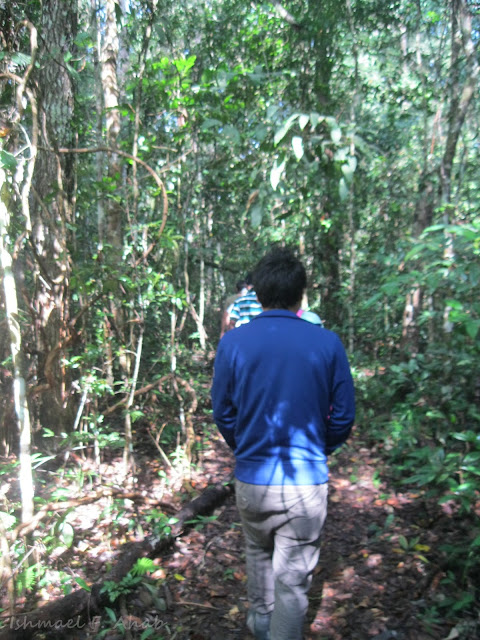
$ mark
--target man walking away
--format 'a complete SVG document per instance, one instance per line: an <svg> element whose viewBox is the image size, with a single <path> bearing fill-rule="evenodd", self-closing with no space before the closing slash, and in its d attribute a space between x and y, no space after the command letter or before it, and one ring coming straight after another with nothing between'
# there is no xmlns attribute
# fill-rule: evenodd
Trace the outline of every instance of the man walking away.
<svg viewBox="0 0 480 640"><path fill-rule="evenodd" d="M301 640L313 571L318 561L320 538L327 510L328 455L345 442L353 425L355 408L353 382L345 350L338 336L296 316L306 284L304 265L287 249L272 250L259 262L253 273L253 285L264 310L247 324L225 334L218 346L212 390L213 414L219 429L236 458L236 499L245 534L249 608L247 625L257 640Z"/></svg>

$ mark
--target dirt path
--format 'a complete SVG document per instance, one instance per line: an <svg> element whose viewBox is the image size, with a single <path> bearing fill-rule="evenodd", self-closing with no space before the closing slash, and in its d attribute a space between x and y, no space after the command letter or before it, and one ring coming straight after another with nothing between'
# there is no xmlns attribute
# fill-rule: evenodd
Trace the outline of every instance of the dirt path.
<svg viewBox="0 0 480 640"><path fill-rule="evenodd" d="M380 453L362 446L355 434L349 444L332 457L328 516L323 538L321 557L313 581L305 633L306 640L473 640L480 637L478 624L473 622L470 633L457 634L453 624L441 618L438 605L445 592L440 546L457 534L458 523L432 503L411 492L396 493L382 475ZM234 500L232 496L212 516L199 519L188 532L180 537L173 548L155 561L157 568L136 590L113 603L110 611L94 619L88 627L63 635L42 634L42 640L64 638L82 640L252 640L245 626L247 603L242 532ZM141 462L142 473L136 490L153 502L157 499L177 510L209 486L227 480L233 471L233 457L218 433L210 427L204 432L197 430L200 458L188 482L171 486L171 496L164 495L159 473L160 465L157 453L151 446L145 448ZM115 550L120 545L122 519L109 519L104 505L94 503L78 514L78 522L73 522L78 540L64 561L66 567L90 583L100 579L115 562ZM152 508L146 502L122 516L125 522L139 522L147 535L151 526L148 519ZM52 584L44 589L48 599L60 598L59 587Z"/></svg>
<svg viewBox="0 0 480 640"><path fill-rule="evenodd" d="M324 534L321 558L314 578L305 633L307 640L442 640L449 635L448 624L426 624L426 611L442 576L435 564L435 552L440 530L431 529L432 516L417 494L396 494L378 479L378 461L368 449L355 450L352 444L334 456L330 484L329 513ZM162 595L165 610L155 612L164 626L165 638L200 640L231 640L252 638L244 626L247 603L242 534L233 497L213 517L204 520L179 541L170 555L162 560L158 575L163 578ZM215 482L227 476L233 465L232 457L223 442L219 439L211 442L202 460L204 480ZM145 619L145 609L136 613L138 619Z"/></svg>

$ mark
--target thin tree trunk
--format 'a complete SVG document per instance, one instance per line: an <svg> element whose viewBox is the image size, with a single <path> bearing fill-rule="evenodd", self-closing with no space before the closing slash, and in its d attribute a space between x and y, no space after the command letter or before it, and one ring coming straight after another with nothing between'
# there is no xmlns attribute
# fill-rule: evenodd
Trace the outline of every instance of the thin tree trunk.
<svg viewBox="0 0 480 640"><path fill-rule="evenodd" d="M356 167L356 149L355 144L356 110L359 104L358 77L358 50L356 42L356 33L352 9L350 0L347 0L347 12L351 38L352 38L352 49L354 60L354 93L352 98L350 114L350 127L351 131L349 164L347 166L347 172L344 179L349 184L348 205L348 223L349 231L348 238L350 251L348 297L348 348L350 353L353 353L355 348L355 285L356 263L356 228L354 215L355 211L354 174Z"/></svg>
<svg viewBox="0 0 480 640"><path fill-rule="evenodd" d="M22 508L22 523L32 519L34 507L34 487L31 458L31 427L30 416L26 394L26 385L21 366L22 344L21 331L18 319L19 319L16 285L12 269L12 258L8 246L8 238L10 225L9 192L4 169L0 165L0 266L3 272L3 284L5 299L6 315L10 337L10 345L12 357L13 375L14 402L19 434L19 461L20 465L19 480Z"/></svg>
<svg viewBox="0 0 480 640"><path fill-rule="evenodd" d="M119 175L121 177L120 156L116 151L120 129L119 91L117 67L119 54L119 36L115 10L115 0L105 0L105 23L103 33L103 41L101 55L101 73L103 92L103 100L105 111L105 122L107 146L111 150L108 154L108 176L121 187ZM115 328L119 343L119 362L125 389L129 387L129 381L132 365L132 359L127 344L126 318L122 303L123 294L120 285L119 275L122 267L123 249L123 234L122 211L119 201L110 198L107 203L105 214L105 254L107 263L111 269L112 277L117 280L115 294L111 301L111 309ZM125 456L124 460L126 469L133 469L134 464L133 459L132 433L130 416L126 415L125 420Z"/></svg>

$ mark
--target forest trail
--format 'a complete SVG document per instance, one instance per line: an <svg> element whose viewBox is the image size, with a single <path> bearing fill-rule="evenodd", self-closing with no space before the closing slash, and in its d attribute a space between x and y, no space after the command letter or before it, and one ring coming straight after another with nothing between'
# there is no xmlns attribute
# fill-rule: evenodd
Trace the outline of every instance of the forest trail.
<svg viewBox="0 0 480 640"><path fill-rule="evenodd" d="M440 547L456 536L459 521L419 494L395 491L383 474L381 451L362 446L361 436L354 431L349 442L331 458L328 517L324 531L320 561L315 572L309 600L310 604L304 632L306 640L453 640L459 637L478 638L478 627L474 624L470 635L456 635L456 629L433 610L445 593L442 553ZM230 495L213 515L198 518L155 562L156 568L135 590L117 599L101 617L97 616L79 629L62 634L41 634L42 639L111 640L253 640L245 626L247 606L243 538L234 496ZM117 563L123 542L137 539L138 531L121 530L122 522L130 522L150 535L154 507L172 516L207 488L228 481L232 475L235 459L214 426L200 421L196 428L198 462L191 468L189 479L170 483L170 495L165 495L158 453L151 445L143 446L137 455L137 464L141 472L136 489L137 494L145 497L120 516L109 516L105 505L98 501L76 511L76 541L66 557L57 560L72 573L89 584L101 582L111 566ZM51 583L36 603L24 603L29 610L62 597L60 586ZM102 475L102 482L115 484L114 464L110 465L111 476Z"/></svg>
<svg viewBox="0 0 480 640"><path fill-rule="evenodd" d="M310 604L305 631L305 640L443 640L449 637L449 625L433 621L428 625L426 612L443 574L438 567L438 542L445 542L448 517L412 492L396 493L379 477L379 455L375 452L361 447L354 434L349 443L332 458L328 517L324 532L321 555L310 594ZM177 542L176 548L162 558L158 575L164 578L162 589L162 611L155 613L165 632L163 637L181 640L251 640L251 636L245 627L246 602L246 585L242 533L234 499L232 495L213 517L205 518ZM214 484L228 478L233 468L233 458L221 438L209 435L194 484ZM144 620L153 613L151 598L144 593L130 602L138 607L134 614L137 620ZM150 608L142 606L142 598L150 604ZM112 640L123 636L106 635Z"/></svg>

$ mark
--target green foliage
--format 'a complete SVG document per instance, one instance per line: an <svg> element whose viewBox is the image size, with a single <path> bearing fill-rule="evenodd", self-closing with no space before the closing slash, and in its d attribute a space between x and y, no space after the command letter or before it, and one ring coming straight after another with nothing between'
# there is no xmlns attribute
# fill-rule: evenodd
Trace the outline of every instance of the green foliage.
<svg viewBox="0 0 480 640"><path fill-rule="evenodd" d="M17 539L9 545L9 562L12 567L12 575L17 596L34 593L44 587L56 583L60 586L64 594L72 592L73 579L71 574L54 568L44 561L44 557L60 555L72 546L75 533L73 527L67 520L70 511L66 511L59 516L51 512L48 524L41 523L38 527L32 544L24 539ZM13 513L0 512L2 526L7 534L12 531L20 524ZM41 557L42 560L32 563L32 557Z"/></svg>
<svg viewBox="0 0 480 640"><path fill-rule="evenodd" d="M168 516L157 509L153 508L145 515L145 522L150 525L153 535L159 538L166 537L170 535L172 527L177 521L174 517Z"/></svg>
<svg viewBox="0 0 480 640"><path fill-rule="evenodd" d="M199 515L191 520L187 520L185 524L190 524L194 525L196 530L201 530L208 524L217 521L218 515L204 516Z"/></svg>
<svg viewBox="0 0 480 640"><path fill-rule="evenodd" d="M449 505L460 518L472 524L464 531L476 531L479 525L478 506L480 502L480 425L478 374L480 310L477 299L480 288L480 272L478 257L480 227L477 220L469 225L436 225L426 230L420 239L405 255L406 264L415 264L416 268L404 273L391 272L376 294L365 303L370 310L380 301L406 293L411 287L418 286L430 297L430 307L424 307L419 322L422 352L390 365L372 378L357 379L361 407L360 420L372 426L374 439L380 445L390 461L391 474L401 486L416 487L442 504ZM456 615L473 608L479 587L476 577L480 570L478 551L479 538L463 534L456 543L442 546L449 572L443 583L451 589L451 596L443 597L436 605L438 612ZM382 410L377 410L380 397Z"/></svg>
<svg viewBox="0 0 480 640"><path fill-rule="evenodd" d="M147 558L139 558L130 571L118 582L107 580L102 587L101 593L106 593L111 603L115 602L120 596L128 595L138 587L142 582L145 575L156 568L153 561Z"/></svg>
<svg viewBox="0 0 480 640"><path fill-rule="evenodd" d="M479 407L478 368L480 325L480 190L478 184L478 103L472 103L460 125L447 191L444 181L446 147L455 113L455 81L470 79L466 55L455 64L451 44L467 40L467 32L452 33L455 3L353 2L290 3L282 12L278 3L213 2L181 4L168 1L155 13L150 3L134 1L115 7L124 57L119 66L119 151L137 154L138 162L97 152L104 125L96 103L102 92L97 65L97 34L103 39L105 12L98 11L99 33L94 33L87 13L78 13L79 31L55 63L76 79L75 112L69 145L92 151L69 156L60 191L48 195L38 208L29 191L32 144L37 132L33 117L40 102L25 94L21 120L2 142L0 164L11 174L13 218L7 237L17 255L15 272L24 305L18 316L25 345L26 379L39 389L59 383L53 391L62 402L65 425L44 420L35 401L33 420L39 449L32 457L38 479L45 475L58 451L117 455L124 446L125 401L134 389L145 388L173 371L190 381L201 404L208 406L210 370L194 361L202 336L193 312L203 316L209 356L215 351L220 300L271 242L293 243L304 256L309 278L309 303L341 337L352 335L356 360L379 375L357 376L360 424L368 425L392 465L392 473L403 487L414 484L443 502L452 500L462 517L472 517L479 490ZM178 396L166 388L137 396L127 413L138 434L146 425L163 424L158 443L179 475L191 464L179 439ZM0 56L5 78L22 76L31 62L29 22L43 29L41 2L5 3L5 50ZM415 358L401 342L405 297L417 286L422 293ZM68 521L52 514L42 531L49 551L70 546L73 534ZM27 550L19 541L10 552L25 588L39 583L42 569L28 567ZM118 247L107 246L99 225L102 211L114 203L121 225ZM40 71L56 57L43 32L27 87L35 93ZM2 114L19 114L13 82L5 81L1 100ZM49 139L34 142L43 155L54 140L56 113L40 114ZM95 471L67 468L61 472L76 488L94 480ZM34 183L57 184L43 157L35 165ZM477 567L468 542L457 560L468 578ZM158 535L170 533L170 519L154 510L149 523ZM17 435L9 437L9 406L0 405L2 442L13 444ZM51 230L60 225L53 255L43 245L41 229ZM10 373L0 369L0 396L13 398ZM16 505L1 515L7 529L15 526ZM0 341L0 362L9 365L8 338ZM479 32L478 15L467 2L475 38ZM432 226L416 237L420 215ZM110 514L124 514L122 503L113 500ZM56 260L61 255L67 270L58 274ZM66 198L65 213L54 209ZM52 495L65 498L64 486ZM41 327L43 309L50 319ZM138 378L133 374L138 353ZM58 324L59 336L49 335Z"/></svg>

